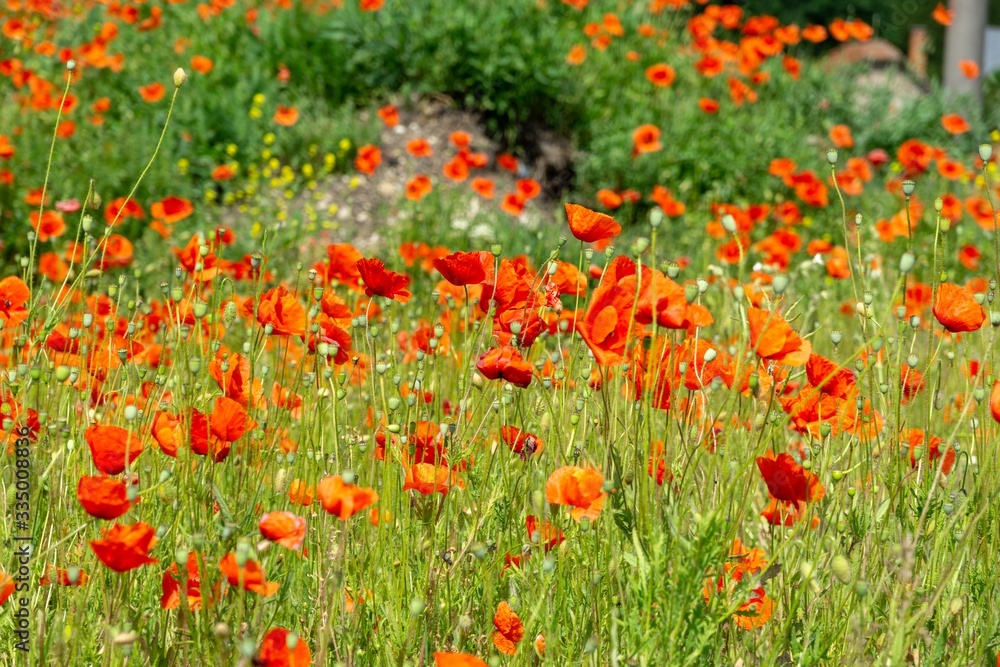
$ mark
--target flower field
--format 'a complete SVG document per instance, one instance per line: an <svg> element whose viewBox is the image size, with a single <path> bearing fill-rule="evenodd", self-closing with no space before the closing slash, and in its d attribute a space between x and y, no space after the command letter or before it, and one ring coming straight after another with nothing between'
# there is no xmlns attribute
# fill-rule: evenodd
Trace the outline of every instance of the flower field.
<svg viewBox="0 0 1000 667"><path fill-rule="evenodd" d="M832 46L869 44L877 29L851 11L805 26L708 2L591 0L258 2L8 0L0 11L0 362L0 510L0 664L470 667L476 665L999 665L1000 377L996 363L1000 327L997 118L935 88L902 106L877 88L857 98L854 68L834 68L822 58ZM953 17L939 4L932 19L946 25ZM552 135L569 149L553 159Z"/></svg>

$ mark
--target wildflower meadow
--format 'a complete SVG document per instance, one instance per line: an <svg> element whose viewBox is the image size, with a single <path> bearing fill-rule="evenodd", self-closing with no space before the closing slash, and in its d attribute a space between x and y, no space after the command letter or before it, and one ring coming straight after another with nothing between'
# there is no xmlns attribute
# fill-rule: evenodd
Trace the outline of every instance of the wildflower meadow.
<svg viewBox="0 0 1000 667"><path fill-rule="evenodd" d="M0 11L0 541L0 665L502 666L1000 665L1000 370L995 366L1000 332L997 125L990 84L983 105L939 89L934 71L910 98L862 81L865 62L836 64L835 53L872 44L885 34L877 15L844 4L802 21L706 0L207 0L5 0ZM936 40L955 15L941 3L922 10ZM976 62L966 61L962 76L986 80Z"/></svg>

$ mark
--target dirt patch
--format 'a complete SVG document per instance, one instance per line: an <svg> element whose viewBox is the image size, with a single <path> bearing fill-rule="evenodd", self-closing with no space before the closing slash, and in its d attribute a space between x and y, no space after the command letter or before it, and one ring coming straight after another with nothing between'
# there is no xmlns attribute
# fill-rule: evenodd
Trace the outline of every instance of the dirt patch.
<svg viewBox="0 0 1000 667"><path fill-rule="evenodd" d="M425 97L397 102L400 123L391 128L382 123L378 145L382 152L382 163L370 178L358 172L332 177L320 183L315 193L298 198L291 206L299 209L311 197L317 210L324 211L335 205L336 230L323 229L303 247L303 251L314 252L308 248L335 242L350 242L364 252L381 250L386 231L401 221L411 208L405 198L407 182L419 173L429 177L434 187L460 193L464 209L458 217L465 222L474 221L479 212L490 209L499 211L504 194L515 191L518 178L535 178L542 186L542 195L528 201L521 215L510 221L530 226L555 219L560 195L572 178L571 148L547 130L539 129L530 137L528 155L519 155L518 173L511 173L499 167L495 158L502 152L497 144L488 138L475 114L458 109L449 98ZM457 130L470 134L472 151L486 154L489 163L484 167L471 170L467 180L456 183L444 176L444 167L458 152L448 137ZM473 192L469 183L476 177L488 178L495 183L495 197L489 201ZM434 153L430 157L417 158L407 153L406 146L412 139L425 139ZM428 241L433 242L433 230L429 230Z"/></svg>

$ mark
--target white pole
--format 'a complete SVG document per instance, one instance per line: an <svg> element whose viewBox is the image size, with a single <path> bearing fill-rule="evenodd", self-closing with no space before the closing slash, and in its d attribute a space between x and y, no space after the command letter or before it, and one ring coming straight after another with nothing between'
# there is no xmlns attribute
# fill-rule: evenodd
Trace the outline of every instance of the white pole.
<svg viewBox="0 0 1000 667"><path fill-rule="evenodd" d="M985 33L988 17L988 0L950 0L949 7L952 14L951 25L946 28L943 74L944 89L954 94L970 94L981 102L981 87L979 79L969 79L962 74L959 64L961 60L972 60L982 68L983 62Z"/></svg>

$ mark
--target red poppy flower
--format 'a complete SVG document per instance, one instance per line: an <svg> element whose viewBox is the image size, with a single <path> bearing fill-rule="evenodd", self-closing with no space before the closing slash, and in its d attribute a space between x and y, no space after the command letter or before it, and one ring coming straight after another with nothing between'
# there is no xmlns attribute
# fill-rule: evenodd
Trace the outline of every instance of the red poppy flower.
<svg viewBox="0 0 1000 667"><path fill-rule="evenodd" d="M659 63L651 66L646 69L645 74L647 79L656 86L669 87L674 82L676 75L674 68L666 64Z"/></svg>
<svg viewBox="0 0 1000 667"><path fill-rule="evenodd" d="M357 267L360 277L364 281L365 293L369 296L380 296L385 298L394 299L402 303L406 303L412 295L406 288L410 282L410 277L387 269L381 259L364 259L357 260Z"/></svg>
<svg viewBox="0 0 1000 667"><path fill-rule="evenodd" d="M192 410L192 422L190 430L191 449L195 453L207 457L210 451L215 461L221 462L228 456L232 444L257 425L255 421L249 418L246 409L236 401L224 396L220 396L215 399L212 415L208 417L198 410Z"/></svg>
<svg viewBox="0 0 1000 667"><path fill-rule="evenodd" d="M272 334L304 337L307 321L307 313L294 294L281 284L262 294L257 310L257 321L262 326L271 326Z"/></svg>
<svg viewBox="0 0 1000 667"><path fill-rule="evenodd" d="M28 313L26 304L30 298L30 292L26 284L18 276L9 276L0 280L0 322L5 330L15 327L27 319Z"/></svg>
<svg viewBox="0 0 1000 667"><path fill-rule="evenodd" d="M227 579L230 585L234 587L241 587L249 591L257 593L265 597L272 595L279 589L280 585L276 582L267 582L263 571L257 562L247 559L243 567L238 566L237 558L234 553L228 553L220 560L219 569Z"/></svg>
<svg viewBox="0 0 1000 667"><path fill-rule="evenodd" d="M516 653L517 644L524 637L524 629L523 624L517 614L513 612L506 601L501 601L494 616L493 621L496 631L493 636L493 643L500 652L511 656Z"/></svg>
<svg viewBox="0 0 1000 667"><path fill-rule="evenodd" d="M433 190L433 186L429 177L423 174L417 174L405 184L405 197L411 201L419 201Z"/></svg>
<svg viewBox="0 0 1000 667"><path fill-rule="evenodd" d="M973 79L978 78L980 71L979 64L975 61L966 59L959 61L959 67L965 77L969 79Z"/></svg>
<svg viewBox="0 0 1000 667"><path fill-rule="evenodd" d="M260 520L258 526L262 536L287 548L296 551L300 550L306 531L306 520L290 512L272 512L263 515Z"/></svg>
<svg viewBox="0 0 1000 667"><path fill-rule="evenodd" d="M445 280L454 285L459 286L475 285L483 283L487 277L487 263L492 269L493 261L492 255L486 251L470 252L463 252L459 251L441 258L435 258L432 263Z"/></svg>
<svg viewBox="0 0 1000 667"><path fill-rule="evenodd" d="M720 104L717 100L710 98L699 98L698 105L703 112L707 114L716 114L720 109Z"/></svg>
<svg viewBox="0 0 1000 667"><path fill-rule="evenodd" d="M566 540L564 533L555 526L548 522L539 522L537 518L531 514L526 517L526 527L528 535L530 541L541 544L546 552L550 551Z"/></svg>
<svg viewBox="0 0 1000 667"><path fill-rule="evenodd" d="M512 452L521 456L522 460L541 452L544 448L544 442L534 434L523 430L515 426L507 425L501 426L501 438L508 446Z"/></svg>
<svg viewBox="0 0 1000 667"><path fill-rule="evenodd" d="M933 307L933 313L936 319L950 332L954 333L975 331L981 328L986 318L985 310L975 300L972 294L968 289L952 283L942 283L938 289Z"/></svg>
<svg viewBox="0 0 1000 667"><path fill-rule="evenodd" d="M38 211L32 211L29 216L29 220L32 227L36 230L36 234L38 241L43 243L61 236L65 233L66 229L64 218L58 211L48 210L39 215Z"/></svg>
<svg viewBox="0 0 1000 667"><path fill-rule="evenodd" d="M100 560L108 567L117 572L125 572L147 564L156 563L157 559L149 557L149 552L157 542L154 529L143 521L132 525L121 525L116 523L111 529L102 532L101 539L90 541L91 548Z"/></svg>
<svg viewBox="0 0 1000 667"><path fill-rule="evenodd" d="M951 25L953 13L946 8L943 3L939 2L933 11L931 15L934 20L941 25L946 26Z"/></svg>
<svg viewBox="0 0 1000 667"><path fill-rule="evenodd" d="M355 160L355 168L369 176L373 174L381 163L382 157L380 149L374 145L369 144L359 147Z"/></svg>
<svg viewBox="0 0 1000 667"><path fill-rule="evenodd" d="M939 465L943 475L947 475L951 472L957 457L953 448L946 445L942 448L943 441L940 437L931 436L928 441L923 430L915 428L911 428L904 431L904 444L908 445L911 466L915 468L919 463L918 459L926 459L934 464L936 470ZM941 463L933 463L940 459Z"/></svg>
<svg viewBox="0 0 1000 667"><path fill-rule="evenodd" d="M127 512L131 505L127 497L127 487L124 481L102 476L82 476L79 481L77 489L77 497L86 512L94 517L107 520L114 520Z"/></svg>
<svg viewBox="0 0 1000 667"><path fill-rule="evenodd" d="M102 472L108 475L116 475L124 472L127 464L131 464L142 452L144 445L140 438L124 428L110 425L92 425L86 429L84 436L90 449L95 466Z"/></svg>
<svg viewBox="0 0 1000 667"><path fill-rule="evenodd" d="M164 96L165 92L165 88L163 84L159 82L154 82L154 83L139 87L139 93L143 100L148 103L154 103L160 101Z"/></svg>
<svg viewBox="0 0 1000 667"><path fill-rule="evenodd" d="M564 466L551 473L546 484L546 499L549 503L573 507L571 515L574 520L579 521L585 517L592 521L597 519L603 507L607 495L603 490L604 478L600 471L593 468L582 468L574 466Z"/></svg>
<svg viewBox="0 0 1000 667"><path fill-rule="evenodd" d="M14 579L5 573L0 571L0 606L16 591L16 585ZM482 664L485 667L485 663Z"/></svg>
<svg viewBox="0 0 1000 667"><path fill-rule="evenodd" d="M425 138L416 138L409 141L406 145L406 151L413 156L418 158L431 157L433 154L433 149Z"/></svg>
<svg viewBox="0 0 1000 667"><path fill-rule="evenodd" d="M470 186L477 195L485 199L493 199L495 196L495 186L493 181L488 178L480 177L476 177L470 182Z"/></svg>
<svg viewBox="0 0 1000 667"><path fill-rule="evenodd" d="M757 457L756 462L770 494L775 499L787 502L815 502L821 500L825 494L825 489L817 476L797 463L792 456L786 453L782 453L775 457L769 452L767 456Z"/></svg>
<svg viewBox="0 0 1000 667"><path fill-rule="evenodd" d="M336 516L344 522L358 512L378 502L379 494L370 488L364 488L351 484L346 484L340 475L324 478L317 486L317 490L322 506L327 512Z"/></svg>
<svg viewBox="0 0 1000 667"><path fill-rule="evenodd" d="M203 578L199 565L199 555L192 550L188 555L185 568L187 573L185 591L189 608L196 611L212 604L214 599L217 599L219 591L217 585L213 595L203 596L201 583ZM173 563L170 569L166 570L161 579L161 608L165 610L176 609L180 607L180 576L177 564Z"/></svg>
<svg viewBox="0 0 1000 667"><path fill-rule="evenodd" d="M526 201L523 195L519 192L510 192L505 195L501 203L500 207L502 211L512 216L516 217L521 215L524 209Z"/></svg>
<svg viewBox="0 0 1000 667"><path fill-rule="evenodd" d="M991 391L989 404L991 413L995 421L1000 422L1000 380L996 380L993 385Z"/></svg>
<svg viewBox="0 0 1000 667"><path fill-rule="evenodd" d="M533 374L533 370L530 364L524 360L521 354L516 348L509 346L504 346L492 349L480 356L477 362L477 368L482 375L491 380L501 379L514 385L523 388L529 387Z"/></svg>
<svg viewBox="0 0 1000 667"><path fill-rule="evenodd" d="M618 236L622 230L621 226L610 216L603 213L597 212L576 204L566 203L565 210L571 231L576 238L586 243L594 243Z"/></svg>
<svg viewBox="0 0 1000 667"><path fill-rule="evenodd" d="M839 148L852 148L854 145L854 140L850 129L847 125L839 124L831 128L829 134L831 140L834 145Z"/></svg>
<svg viewBox="0 0 1000 667"><path fill-rule="evenodd" d="M257 657L253 662L260 667L309 667L311 663L311 654L307 643L303 637L291 643L290 632L282 627L277 627L268 631L264 637ZM361 0L366 3L372 0ZM377 0L381 5L382 0Z"/></svg>

